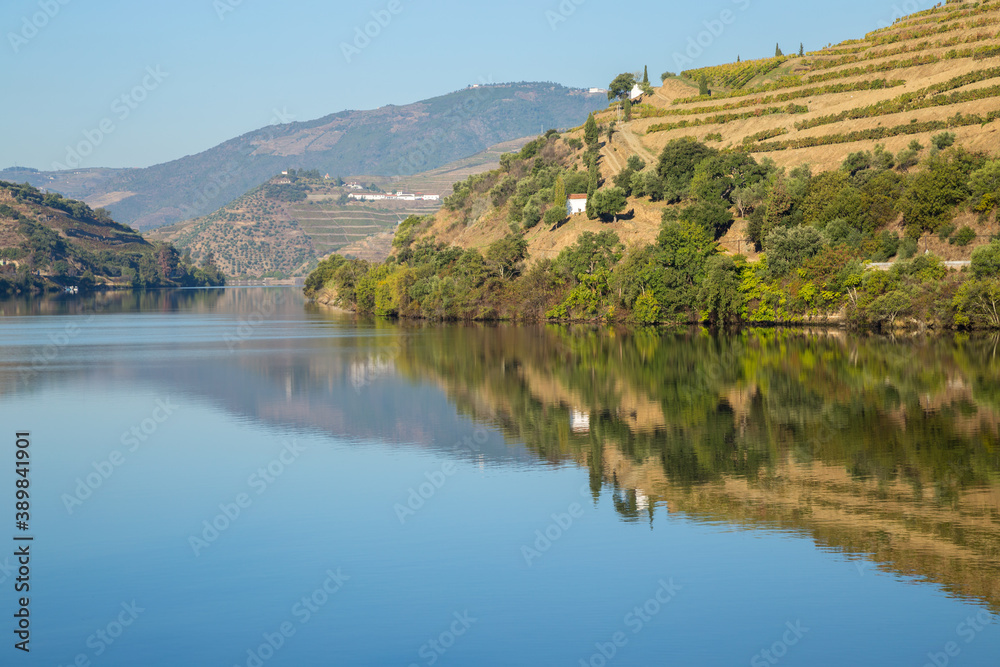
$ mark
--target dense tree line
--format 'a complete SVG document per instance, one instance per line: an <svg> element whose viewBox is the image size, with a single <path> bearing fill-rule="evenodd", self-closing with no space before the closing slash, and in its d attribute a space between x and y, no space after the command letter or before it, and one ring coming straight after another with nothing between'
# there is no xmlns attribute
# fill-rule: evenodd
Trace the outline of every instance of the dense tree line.
<svg viewBox="0 0 1000 667"><path fill-rule="evenodd" d="M182 257L170 243L149 243L134 230L113 220L105 209L92 210L85 202L68 199L54 193L44 193L27 184L21 185L0 181L0 188L13 198L15 206L0 203L0 219L11 222L20 242L0 248L0 258L18 262L5 266L0 276L0 293L36 292L58 285L73 285L85 289L93 288L103 280L138 287L223 285L226 278L210 259L197 267L188 255ZM68 217L61 219L50 211L60 211ZM16 204L26 205L23 212Z"/></svg>
<svg viewBox="0 0 1000 667"><path fill-rule="evenodd" d="M582 153L587 172L575 168L575 154L567 153L556 134L540 139L502 160L502 168L459 184L445 206L466 223L482 203L508 215L511 232L482 250L460 249L419 237L428 220L412 217L401 224L394 240L395 255L382 265L334 257L322 262L306 283L307 295L329 287L341 305L365 314L436 319L596 320L644 323L709 321L719 324L786 322L839 315L858 328L889 328L905 322L947 327L1000 327L997 310L1000 299L1000 239L974 251L971 271L949 271L935 255L917 255L917 239L931 231L962 245L977 235L971 228L956 231L951 222L959 209L993 217L1000 199L1000 161L953 145L954 134L936 135L929 150L915 141L895 156L882 148L850 154L839 169L814 175L807 166L786 171L743 152L719 151L691 138L670 141L652 166L635 157L612 181L603 182L592 147ZM614 231L586 232L555 258L528 262L524 230L537 224L543 208L552 209L558 182L564 194L590 189L593 216L612 221L630 197L665 203L657 241L626 249ZM721 254L718 240L727 233L736 215L746 220L749 239L762 252L757 261ZM889 272L869 269L864 262L896 260Z"/></svg>

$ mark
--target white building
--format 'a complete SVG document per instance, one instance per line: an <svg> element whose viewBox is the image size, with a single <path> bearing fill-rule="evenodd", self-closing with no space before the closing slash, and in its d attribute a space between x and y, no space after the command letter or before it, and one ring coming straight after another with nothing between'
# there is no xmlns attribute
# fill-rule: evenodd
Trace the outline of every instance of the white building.
<svg viewBox="0 0 1000 667"><path fill-rule="evenodd" d="M630 92L630 100L633 102L640 100L644 94L642 89L640 88L638 84L635 84Z"/></svg>
<svg viewBox="0 0 1000 667"><path fill-rule="evenodd" d="M570 194L567 198L567 215L571 215L585 212L587 204L587 194Z"/></svg>

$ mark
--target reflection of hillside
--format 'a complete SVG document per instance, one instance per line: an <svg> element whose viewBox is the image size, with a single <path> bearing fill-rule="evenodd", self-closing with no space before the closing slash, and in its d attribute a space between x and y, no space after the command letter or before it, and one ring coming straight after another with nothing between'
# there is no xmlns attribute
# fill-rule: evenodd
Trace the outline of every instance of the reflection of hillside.
<svg viewBox="0 0 1000 667"><path fill-rule="evenodd" d="M627 521L641 519L647 502L665 503L671 512L753 528L790 529L810 535L821 545L851 553L865 553L887 571L934 580L955 593L979 597L1000 609L1000 448L997 381L1000 365L989 353L994 342L933 339L902 342L764 331L717 338L699 332L657 333L462 327L444 331L427 346L403 349L401 368L415 376L435 378L463 413L502 425L507 434L547 460L574 460L590 469L593 491L610 484L616 508Z"/></svg>
<svg viewBox="0 0 1000 667"><path fill-rule="evenodd" d="M822 546L866 555L887 571L937 582L955 594L978 597L988 602L995 611L1000 611L1000 486L974 488L963 491L946 506L899 480L888 483L853 478L843 467L819 462L799 463L789 456L757 478L726 476L720 481L697 485L677 485L670 482L657 460L635 463L615 448L605 447L602 465L608 475L624 488L638 489L666 505L670 512L678 512L700 520L724 522L748 528L783 529L800 531L812 536Z"/></svg>

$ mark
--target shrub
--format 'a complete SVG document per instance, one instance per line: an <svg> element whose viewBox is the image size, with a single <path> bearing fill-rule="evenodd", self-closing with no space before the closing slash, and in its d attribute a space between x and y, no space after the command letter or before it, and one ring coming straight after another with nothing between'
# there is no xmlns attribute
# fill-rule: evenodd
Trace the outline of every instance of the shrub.
<svg viewBox="0 0 1000 667"><path fill-rule="evenodd" d="M546 211L544 217L545 224L554 225L563 221L566 217L566 212L564 208L556 207L554 206Z"/></svg>
<svg viewBox="0 0 1000 667"><path fill-rule="evenodd" d="M897 254L900 259L910 259L915 255L918 249L918 244L917 240L911 237L907 237L900 242Z"/></svg>
<svg viewBox="0 0 1000 667"><path fill-rule="evenodd" d="M931 140L932 145L939 150L942 150L953 145L956 139L956 135L951 132L942 132L932 137Z"/></svg>
<svg viewBox="0 0 1000 667"><path fill-rule="evenodd" d="M963 247L969 245L976 237L975 231L967 225L965 225L958 230L950 240L950 243Z"/></svg>

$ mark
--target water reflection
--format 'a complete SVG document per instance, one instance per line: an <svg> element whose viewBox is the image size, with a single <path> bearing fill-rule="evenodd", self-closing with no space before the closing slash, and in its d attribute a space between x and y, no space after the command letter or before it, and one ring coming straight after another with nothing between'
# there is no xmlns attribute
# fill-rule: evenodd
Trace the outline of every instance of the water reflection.
<svg viewBox="0 0 1000 667"><path fill-rule="evenodd" d="M719 336L699 330L596 330L588 328L400 324L362 321L303 304L295 291L238 289L117 293L90 298L0 302L0 392L37 392L72 381L121 384L154 383L164 391L199 396L229 413L268 424L404 445L434 448L489 464L574 464L588 469L593 498L607 493L622 520L654 524L668 514L745 529L781 529L808 535L822 547L868 558L858 560L861 575L871 560L886 571L936 582L954 594L978 598L1000 611L1000 365L997 338L942 337L892 341L830 332L760 330ZM68 321L79 322L80 333L37 370L33 358ZM473 454L464 443L470 421L495 428L507 441L489 440ZM197 325L175 326L179 315L199 314ZM1 326L22 314L16 327Z"/></svg>
<svg viewBox="0 0 1000 667"><path fill-rule="evenodd" d="M653 521L655 505L698 519L747 528L777 528L810 534L820 546L868 556L886 570L938 582L954 593L978 597L1000 609L1000 451L998 444L1000 369L995 338L923 338L893 341L828 332L758 330L731 336L713 336L705 332L613 331L551 327L546 329L451 327L440 329L429 344L405 347L397 366L412 377L436 377L463 414L500 425L511 440L522 442L545 461L572 460L589 469L593 495L609 487L618 513L627 521Z"/></svg>

